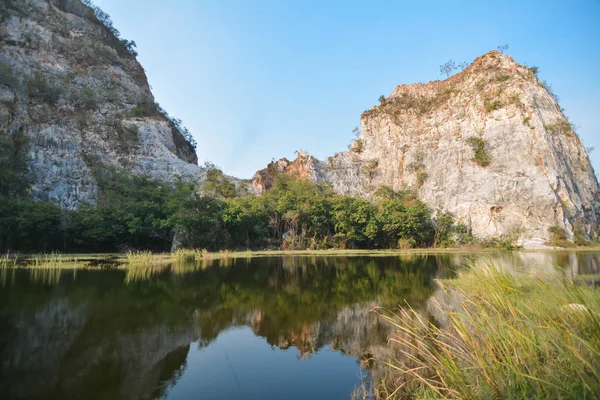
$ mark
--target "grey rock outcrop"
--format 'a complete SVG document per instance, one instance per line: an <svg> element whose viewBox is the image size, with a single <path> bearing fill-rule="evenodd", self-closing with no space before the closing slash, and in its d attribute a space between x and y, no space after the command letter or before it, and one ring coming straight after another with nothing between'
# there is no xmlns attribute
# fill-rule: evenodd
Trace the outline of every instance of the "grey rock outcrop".
<svg viewBox="0 0 600 400"><path fill-rule="evenodd" d="M337 193L357 195L370 199L378 186L387 185L394 189L413 188L433 210L451 211L478 238L513 237L527 247L541 246L550 238L549 227L558 226L565 230L568 239L572 239L576 232L596 238L600 208L600 189L586 150L552 94L528 67L518 64L509 56L493 51L478 58L465 70L446 80L420 84L398 86L381 104L361 114L361 136L351 144L350 149L321 161L301 151L295 161L282 160L255 174L254 185L260 190L265 190L269 168L313 180L330 182Z"/></svg>
<svg viewBox="0 0 600 400"><path fill-rule="evenodd" d="M91 169L94 162L100 162L134 174L142 174L165 181L171 181L179 177L196 182L203 180L203 169L197 166L197 157L193 146L173 121L166 118L157 108L143 69L128 44L117 37L97 18L93 10L78 0L5 0L0 3L0 36L2 43L0 51L0 135L7 137L19 132L25 135L35 199L47 199L72 209L82 202L95 203L98 188Z"/></svg>

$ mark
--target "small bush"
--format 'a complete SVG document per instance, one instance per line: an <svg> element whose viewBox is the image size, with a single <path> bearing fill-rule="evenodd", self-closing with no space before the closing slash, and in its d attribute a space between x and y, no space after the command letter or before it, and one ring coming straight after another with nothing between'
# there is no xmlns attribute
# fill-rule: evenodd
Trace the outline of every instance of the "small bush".
<svg viewBox="0 0 600 400"><path fill-rule="evenodd" d="M92 89L88 88L84 88L80 91L79 96L79 101L82 106L88 110L93 109L97 107L98 101L97 97L95 93Z"/></svg>
<svg viewBox="0 0 600 400"><path fill-rule="evenodd" d="M515 94L511 94L508 98L508 103L513 105L518 108L522 108L523 107L523 103L521 101L520 95L517 93L513 93Z"/></svg>
<svg viewBox="0 0 600 400"><path fill-rule="evenodd" d="M362 139L357 139L355 142L354 146L351 146L351 150L354 152L359 154L362 153L364 146Z"/></svg>
<svg viewBox="0 0 600 400"><path fill-rule="evenodd" d="M93 9L96 22L103 26L108 31L108 37L110 42L120 55L124 55L137 56L136 46L135 42L120 37L120 32L112 25L112 21L109 15L93 4L91 0L82 0L83 3Z"/></svg>
<svg viewBox="0 0 600 400"><path fill-rule="evenodd" d="M28 95L33 98L38 98L44 101L49 103L53 103L57 102L59 98L62 91L61 91L60 87L49 84L46 80L44 74L40 72L36 72L34 76L29 80L28 85Z"/></svg>
<svg viewBox="0 0 600 400"><path fill-rule="evenodd" d="M565 230L560 227L561 226L555 225L550 227L549 226L548 230L552 235L552 240L565 240L567 239Z"/></svg>
<svg viewBox="0 0 600 400"><path fill-rule="evenodd" d="M151 100L145 100L132 108L130 112L132 116L137 117L141 117L152 116L157 114L157 107L156 103Z"/></svg>
<svg viewBox="0 0 600 400"><path fill-rule="evenodd" d="M427 172L423 171L422 171L417 174L417 179L418 185L419 187L423 186L423 185L428 177L428 176Z"/></svg>
<svg viewBox="0 0 600 400"><path fill-rule="evenodd" d="M587 240L584 234L578 231L577 230L574 234L574 243L578 246L588 246L593 245L593 242Z"/></svg>
<svg viewBox="0 0 600 400"><path fill-rule="evenodd" d="M383 103L386 99L384 95L381 95L378 100L379 100L380 103Z"/></svg>
<svg viewBox="0 0 600 400"><path fill-rule="evenodd" d="M553 90L552 86L548 82L544 80L542 83L542 85L547 91L557 102L559 101L559 97Z"/></svg>
<svg viewBox="0 0 600 400"><path fill-rule="evenodd" d="M558 119L553 123L546 125L546 129L551 132L554 133L572 134L574 132L573 129L572 125L567 121L562 119Z"/></svg>
<svg viewBox="0 0 600 400"><path fill-rule="evenodd" d="M494 79L497 82L504 82L510 79L512 77L508 74L504 74L502 73L497 75L496 75Z"/></svg>
<svg viewBox="0 0 600 400"><path fill-rule="evenodd" d="M379 161L376 159L370 159L361 169L363 173L364 173L371 179L374 177L377 171L379 165Z"/></svg>
<svg viewBox="0 0 600 400"><path fill-rule="evenodd" d="M489 113L502 107L502 102L498 100L495 100L490 102L486 101L484 104L485 110Z"/></svg>
<svg viewBox="0 0 600 400"><path fill-rule="evenodd" d="M411 249L416 245L415 240L412 238L402 238L398 239L397 244L398 249L404 250Z"/></svg>
<svg viewBox="0 0 600 400"><path fill-rule="evenodd" d="M486 143L484 139L480 136L473 136L467 139L467 143L472 147L474 154L472 161L476 162L479 166L484 167L488 167L491 161L491 156L486 148Z"/></svg>
<svg viewBox="0 0 600 400"><path fill-rule="evenodd" d="M0 65L0 85L5 85L14 89L18 89L20 86L18 78L14 75L11 69L6 65Z"/></svg>
<svg viewBox="0 0 600 400"><path fill-rule="evenodd" d="M117 102L118 99L117 94L115 89L111 88L106 91L106 101L113 103Z"/></svg>
<svg viewBox="0 0 600 400"><path fill-rule="evenodd" d="M535 66L531 66L530 68L529 66L529 69L533 74L536 78L538 75L539 71L539 67Z"/></svg>
<svg viewBox="0 0 600 400"><path fill-rule="evenodd" d="M156 105L158 113L162 115L168 122L173 132L173 138L177 148L186 148L190 151L194 153L197 146L197 144L191 132L183 124L182 120L173 117L169 115L167 111L163 109L160 105Z"/></svg>

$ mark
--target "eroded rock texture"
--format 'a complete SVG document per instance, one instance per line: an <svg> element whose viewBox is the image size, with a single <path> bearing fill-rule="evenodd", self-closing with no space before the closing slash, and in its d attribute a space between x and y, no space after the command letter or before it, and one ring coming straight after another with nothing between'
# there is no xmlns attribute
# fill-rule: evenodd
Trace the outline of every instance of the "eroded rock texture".
<svg viewBox="0 0 600 400"><path fill-rule="evenodd" d="M129 172L169 181L181 177L199 182L203 175L193 145L156 108L144 70L133 53L100 22L92 9L78 0L3 0L0 4L0 41L0 134L9 136L19 133L25 134L32 176L34 198L47 199L72 209L82 202L94 203L97 197L97 186L91 170L92 164L99 161Z"/></svg>
<svg viewBox="0 0 600 400"><path fill-rule="evenodd" d="M255 174L254 185L260 190L268 189L269 172L275 170L291 173L316 181L329 181L339 194L347 193L370 198L378 187L386 184L394 189L413 188L433 210L449 210L479 238L515 236L524 246L533 247L541 245L549 239L548 227L557 225L564 229L570 239L576 231L594 238L597 234L600 200L598 183L585 148L567 120L556 100L528 67L518 64L509 56L493 51L478 58L468 68L444 81L399 86L381 104L361 114L361 136L351 144L350 149L321 161L301 151L295 161L282 160Z"/></svg>

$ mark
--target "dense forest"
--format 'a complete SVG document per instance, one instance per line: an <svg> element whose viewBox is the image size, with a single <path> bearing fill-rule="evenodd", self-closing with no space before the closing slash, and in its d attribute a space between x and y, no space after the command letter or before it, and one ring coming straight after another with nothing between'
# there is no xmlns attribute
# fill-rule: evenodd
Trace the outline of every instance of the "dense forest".
<svg viewBox="0 0 600 400"><path fill-rule="evenodd" d="M29 194L30 183L27 178L26 139L21 132L0 142L0 251L41 252L109 252L142 249L169 251L174 241L186 247L213 249L260 249L399 248L445 246L470 239L464 227L454 224L449 213L439 213L434 219L430 209L410 190L396 192L386 187L379 188L374 202L355 197L336 195L330 186L297 180L289 176L277 175L273 189L261 196L246 196L214 166L206 165L207 179L201 188L185 182L164 183L141 176L132 176L93 160L89 160L101 193L96 204L82 204L75 210L67 210L47 201L33 201Z"/></svg>

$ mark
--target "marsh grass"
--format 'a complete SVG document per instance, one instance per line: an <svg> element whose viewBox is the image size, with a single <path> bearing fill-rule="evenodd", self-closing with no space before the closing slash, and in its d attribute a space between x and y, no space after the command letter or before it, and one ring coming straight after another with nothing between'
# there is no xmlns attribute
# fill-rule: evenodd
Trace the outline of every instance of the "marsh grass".
<svg viewBox="0 0 600 400"><path fill-rule="evenodd" d="M516 276L491 264L477 266L459 274L458 279L439 282L447 299L454 299L452 306L434 304L443 320L437 325L409 306L403 308L396 314L382 314L397 330L390 343L399 349L400 358L387 364L398 376L396 397L431 398L514 398L575 399L600 398L600 291L576 285L559 277Z"/></svg>
<svg viewBox="0 0 600 400"><path fill-rule="evenodd" d="M62 255L59 253L52 252L54 253L34 255L25 259L25 267L36 268L73 268L82 267L86 264L78 262L75 258L67 256Z"/></svg>
<svg viewBox="0 0 600 400"><path fill-rule="evenodd" d="M205 260L210 260L215 258L215 253L211 253L204 249L178 249L173 253L175 261L179 263L186 262L194 262L198 263Z"/></svg>
<svg viewBox="0 0 600 400"><path fill-rule="evenodd" d="M10 254L6 254L4 255L0 255L0 268L8 268L16 266L16 265L18 261L18 255L12 256Z"/></svg>
<svg viewBox="0 0 600 400"><path fill-rule="evenodd" d="M131 267L151 265L166 264L173 262L176 258L176 255L173 253L160 253L156 254L149 251L140 251L136 252L128 252L125 256L126 266Z"/></svg>

